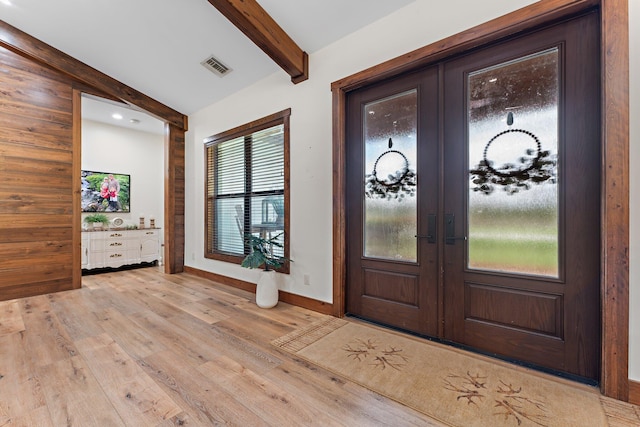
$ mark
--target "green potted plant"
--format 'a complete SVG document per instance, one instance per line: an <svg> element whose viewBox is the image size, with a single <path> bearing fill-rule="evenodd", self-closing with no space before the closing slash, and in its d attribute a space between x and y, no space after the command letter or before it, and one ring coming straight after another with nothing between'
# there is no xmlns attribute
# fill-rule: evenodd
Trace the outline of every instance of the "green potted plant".
<svg viewBox="0 0 640 427"><path fill-rule="evenodd" d="M256 288L256 304L262 308L270 308L275 306L278 301L278 286L276 281L275 270L279 268L286 262L293 262L289 258L273 254L273 247L283 248L283 244L277 241L283 232L271 238L266 238L254 235L246 232L244 240L246 245L250 248L250 252L242 262L240 266L253 269L264 267L264 271L257 283Z"/></svg>
<svg viewBox="0 0 640 427"><path fill-rule="evenodd" d="M95 213L97 214L93 214L87 215L84 219L84 221L89 224L92 224L93 229L100 229L102 228L104 224L108 224L109 222L107 215L100 213Z"/></svg>

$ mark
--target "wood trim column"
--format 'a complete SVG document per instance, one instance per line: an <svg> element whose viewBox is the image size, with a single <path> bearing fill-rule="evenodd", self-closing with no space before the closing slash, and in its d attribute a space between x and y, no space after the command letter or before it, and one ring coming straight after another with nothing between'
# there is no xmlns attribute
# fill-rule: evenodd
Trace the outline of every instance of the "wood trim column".
<svg viewBox="0 0 640 427"><path fill-rule="evenodd" d="M81 157L82 139L81 98L82 100L81 91L73 88L72 99L72 166L73 199L72 202L72 261L73 265L72 270L72 289L80 289L82 284L81 229L82 220L81 215L81 170L82 166Z"/></svg>
<svg viewBox="0 0 640 427"><path fill-rule="evenodd" d="M185 131L171 124L165 123L165 199L164 250L164 272L170 274L184 272L184 257L185 235L184 223L185 213Z"/></svg>
<svg viewBox="0 0 640 427"><path fill-rule="evenodd" d="M333 293L332 314L337 317L344 317L346 308L346 189L346 92L340 86L333 86L332 91L333 127L332 131L333 157L333 272Z"/></svg>
<svg viewBox="0 0 640 427"><path fill-rule="evenodd" d="M629 133L629 48L628 25L628 0L602 0L601 4L602 102L602 127L603 149L602 182L602 288L602 358L601 391L607 396L627 402L629 395L628 365L629 337Z"/></svg>

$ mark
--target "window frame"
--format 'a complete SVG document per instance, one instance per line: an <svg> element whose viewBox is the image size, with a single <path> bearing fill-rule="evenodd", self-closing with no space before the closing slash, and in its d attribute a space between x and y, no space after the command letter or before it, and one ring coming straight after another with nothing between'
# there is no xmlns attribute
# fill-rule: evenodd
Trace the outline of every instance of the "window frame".
<svg viewBox="0 0 640 427"><path fill-rule="evenodd" d="M283 157L284 182L284 257L289 258L290 226L290 151L289 146L290 136L290 119L291 109L289 108L226 131L204 138L204 160L205 176L204 199L205 204L204 209L205 234L204 245L204 258L212 259L240 265L245 256L219 252L208 249L213 247L213 235L215 224L215 210L213 202L216 196L208 194L209 182L209 150L219 144L241 137L247 137L254 133L279 125L283 125L284 159ZM289 274L290 270L289 262L276 271ZM247 166L247 160L245 156L243 165Z"/></svg>

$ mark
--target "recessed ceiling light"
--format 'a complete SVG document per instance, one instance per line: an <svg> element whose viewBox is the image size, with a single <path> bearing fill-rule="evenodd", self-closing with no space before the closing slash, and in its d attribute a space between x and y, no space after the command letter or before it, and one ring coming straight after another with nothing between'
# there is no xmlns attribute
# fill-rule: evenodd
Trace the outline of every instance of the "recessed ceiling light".
<svg viewBox="0 0 640 427"><path fill-rule="evenodd" d="M113 115L112 113L112 118L118 120L124 119L122 115L118 113L114 113Z"/></svg>
<svg viewBox="0 0 640 427"><path fill-rule="evenodd" d="M140 120L133 118L135 119L130 119L130 123L133 124L139 124L140 122Z"/></svg>
<svg viewBox="0 0 640 427"><path fill-rule="evenodd" d="M10 0L0 0L0 4L1 3L7 6L12 6L12 4Z"/></svg>

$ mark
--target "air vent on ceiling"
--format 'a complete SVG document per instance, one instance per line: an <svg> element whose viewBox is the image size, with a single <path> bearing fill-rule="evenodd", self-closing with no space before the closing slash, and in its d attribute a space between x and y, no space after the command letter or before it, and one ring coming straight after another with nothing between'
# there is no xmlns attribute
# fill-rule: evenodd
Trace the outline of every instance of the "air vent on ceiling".
<svg viewBox="0 0 640 427"><path fill-rule="evenodd" d="M222 77L227 74L232 70L220 61L214 57L212 55L200 63L219 77Z"/></svg>

